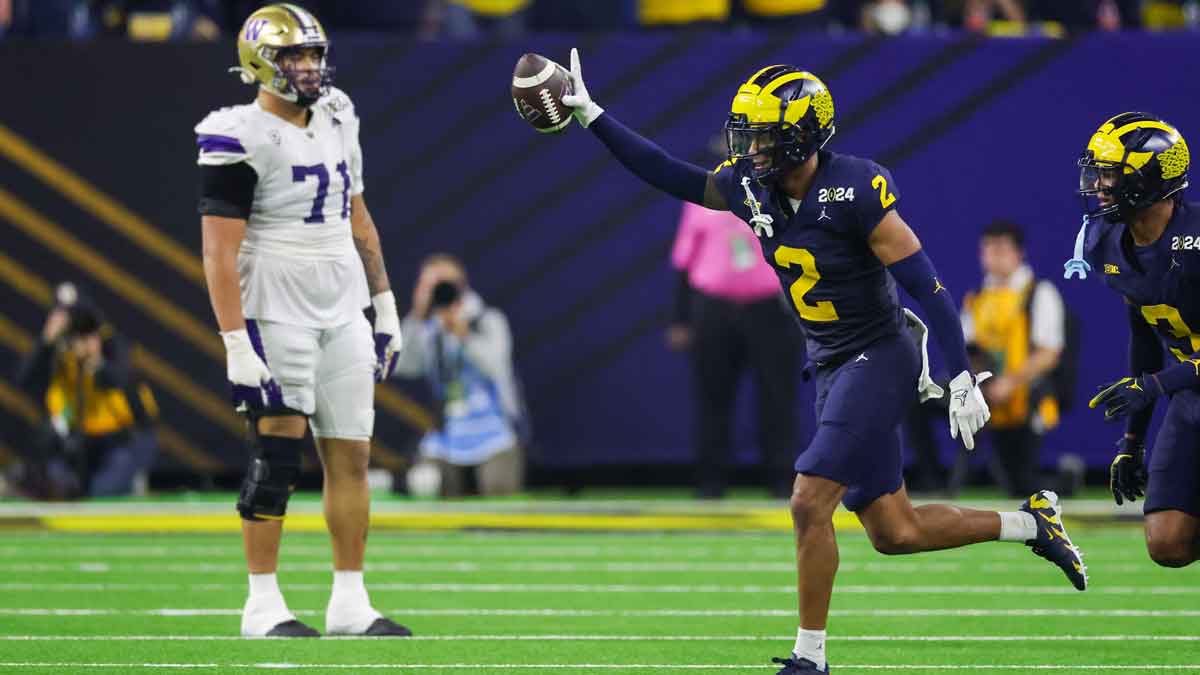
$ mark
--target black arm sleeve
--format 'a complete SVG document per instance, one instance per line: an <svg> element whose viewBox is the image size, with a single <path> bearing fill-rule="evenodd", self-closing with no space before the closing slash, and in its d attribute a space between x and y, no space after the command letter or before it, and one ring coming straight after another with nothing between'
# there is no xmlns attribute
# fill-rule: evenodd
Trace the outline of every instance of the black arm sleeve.
<svg viewBox="0 0 1200 675"><path fill-rule="evenodd" d="M247 162L238 162L233 164L221 165L201 165L198 211L201 215L209 215L244 219L249 217L257 181L257 174Z"/></svg>
<svg viewBox="0 0 1200 675"><path fill-rule="evenodd" d="M1129 310L1130 335L1129 350L1130 375L1137 377L1145 373L1152 373L1161 369L1163 361L1163 350L1153 329L1144 319L1138 307L1130 305ZM1144 438L1154 412L1154 406L1150 406L1129 416L1126 422L1125 433L1140 440Z"/></svg>

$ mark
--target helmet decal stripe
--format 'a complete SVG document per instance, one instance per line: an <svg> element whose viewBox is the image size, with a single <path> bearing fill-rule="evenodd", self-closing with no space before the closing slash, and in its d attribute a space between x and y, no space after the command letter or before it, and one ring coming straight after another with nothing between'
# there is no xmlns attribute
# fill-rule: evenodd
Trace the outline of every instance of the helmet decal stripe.
<svg viewBox="0 0 1200 675"><path fill-rule="evenodd" d="M300 26L303 33L313 29L315 23L308 15L307 11L294 5L282 2L279 6L286 10Z"/></svg>
<svg viewBox="0 0 1200 675"><path fill-rule="evenodd" d="M795 71L782 74L764 85L762 91L763 94L771 94L783 85L797 80L806 79L820 82L818 78L807 72L798 72Z"/></svg>
<svg viewBox="0 0 1200 675"><path fill-rule="evenodd" d="M754 75L751 79L747 81L747 84L755 84L765 88L768 83L779 76L789 72L795 72L795 68L787 65L776 65L765 68Z"/></svg>

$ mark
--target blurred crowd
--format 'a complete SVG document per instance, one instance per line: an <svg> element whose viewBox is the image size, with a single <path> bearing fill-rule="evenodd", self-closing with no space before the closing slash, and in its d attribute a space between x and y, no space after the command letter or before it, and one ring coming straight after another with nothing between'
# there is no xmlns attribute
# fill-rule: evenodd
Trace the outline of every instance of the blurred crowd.
<svg viewBox="0 0 1200 675"><path fill-rule="evenodd" d="M581 0L295 0L317 14L331 30L406 33L428 38L472 38L484 34L510 36L532 31L625 30L638 27L720 26L735 30L758 29L800 29L857 30L885 34L939 30L962 30L997 35L1043 34L1056 36L1078 31L1138 29L1165 30L1200 27L1200 0L607 0L603 3ZM88 38L115 36L148 41L179 40L212 40L235 32L243 19L264 2L257 0L0 0L0 37Z"/></svg>

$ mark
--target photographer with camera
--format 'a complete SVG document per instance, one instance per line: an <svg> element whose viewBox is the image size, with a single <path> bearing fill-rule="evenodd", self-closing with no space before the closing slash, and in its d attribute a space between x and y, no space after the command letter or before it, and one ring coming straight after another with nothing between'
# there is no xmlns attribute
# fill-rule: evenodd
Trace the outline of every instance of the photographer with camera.
<svg viewBox="0 0 1200 675"><path fill-rule="evenodd" d="M25 456L21 486L31 497L51 499L121 495L133 493L136 475L147 472L158 450L152 426L158 410L150 389L131 374L128 346L92 303L80 298L73 284L63 283L56 290L57 305L49 312L36 348L20 362L15 380L32 396L44 403L47 420L34 436Z"/></svg>
<svg viewBox="0 0 1200 675"><path fill-rule="evenodd" d="M419 450L424 461L414 468L416 474L440 473L440 496L449 497L463 496L467 491L468 472L474 471L479 493L486 496L510 494L521 490L524 475L523 444L527 421L512 361L512 337L506 317L499 309L489 306L470 288L462 262L447 254L434 254L424 260L413 295L412 310L402 323L402 334L409 336L397 362L396 375L411 378L423 377L428 381L437 402L440 423L422 439Z"/></svg>

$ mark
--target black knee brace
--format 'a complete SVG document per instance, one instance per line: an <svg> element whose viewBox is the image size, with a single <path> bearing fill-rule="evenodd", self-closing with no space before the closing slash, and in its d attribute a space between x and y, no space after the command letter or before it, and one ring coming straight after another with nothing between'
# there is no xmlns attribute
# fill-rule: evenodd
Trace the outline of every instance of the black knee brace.
<svg viewBox="0 0 1200 675"><path fill-rule="evenodd" d="M281 520L285 516L287 504L300 473L304 438L288 438L254 434L254 444L252 458L241 488L237 508L242 518L250 521L269 520Z"/></svg>

